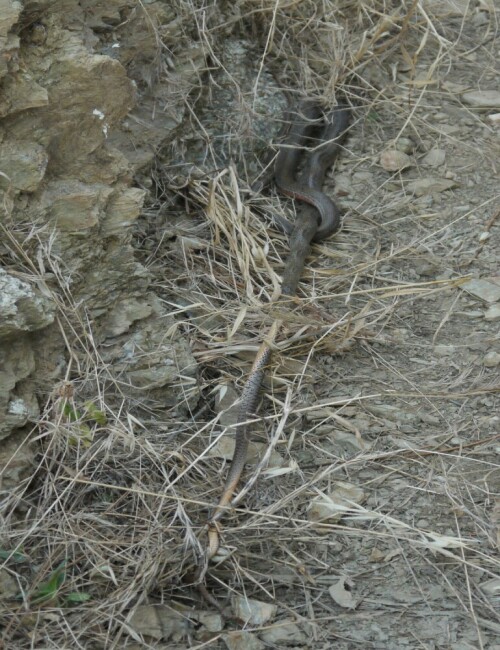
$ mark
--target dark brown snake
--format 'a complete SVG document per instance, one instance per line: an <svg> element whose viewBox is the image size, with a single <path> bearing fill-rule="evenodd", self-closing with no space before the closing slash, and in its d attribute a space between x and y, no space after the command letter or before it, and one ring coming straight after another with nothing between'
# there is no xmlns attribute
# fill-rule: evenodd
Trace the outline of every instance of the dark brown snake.
<svg viewBox="0 0 500 650"><path fill-rule="evenodd" d="M349 119L349 109L345 106L338 106L325 116L319 106L307 101L300 104L294 118L288 115L291 125L285 145L281 147L275 163L275 183L282 193L307 204L300 212L294 225L286 220L280 220L280 225L290 236L290 251L284 271L281 295L292 296L296 293L305 262L312 242L319 242L334 234L340 227L340 213L334 202L321 190L327 170L333 163L339 151L339 143L346 130ZM261 383L271 358L273 345L282 324L280 320L275 320L268 335L259 348L249 376L243 388L238 414L234 452L222 495L208 522L208 545L203 567L199 567L196 578L203 597L220 610L219 604L208 592L202 581L207 563L217 553L220 543L218 522L231 502L246 462L249 440L248 436L249 422L255 415ZM300 176L297 172L306 146L313 149L307 154ZM316 140L313 135L319 128Z"/></svg>

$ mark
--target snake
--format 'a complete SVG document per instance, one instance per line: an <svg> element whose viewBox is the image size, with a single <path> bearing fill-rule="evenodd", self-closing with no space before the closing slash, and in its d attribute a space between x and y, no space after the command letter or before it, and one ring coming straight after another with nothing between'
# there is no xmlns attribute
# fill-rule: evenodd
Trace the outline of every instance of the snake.
<svg viewBox="0 0 500 650"><path fill-rule="evenodd" d="M340 212L333 200L321 190L326 173L338 154L340 141L346 131L349 121L349 110L346 105L339 105L325 115L319 105L307 100L300 103L293 117L290 110L286 116L291 124L285 145L280 148L275 164L275 183L282 194L305 203L294 224L284 219L280 221L280 225L290 237L290 252L285 265L280 296L292 296L296 293L305 262L312 243L322 241L336 232L341 225ZM272 355L273 345L282 324L282 320L276 319L267 335L260 345L247 380L242 391L239 406L234 451L222 494L208 521L208 544L205 559L205 566L217 553L220 543L218 522L231 502L246 464L249 441L250 420L255 417L261 385ZM203 582L204 567L200 567L198 574L198 586L202 596L221 611L219 604L208 592ZM316 142L317 146L308 152L300 175L298 171L305 147ZM317 130L318 134L316 141L314 135Z"/></svg>

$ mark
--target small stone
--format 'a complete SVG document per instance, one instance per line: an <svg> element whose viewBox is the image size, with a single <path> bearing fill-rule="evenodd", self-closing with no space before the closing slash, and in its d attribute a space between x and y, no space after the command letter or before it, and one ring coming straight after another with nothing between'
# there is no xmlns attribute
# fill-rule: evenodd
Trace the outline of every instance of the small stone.
<svg viewBox="0 0 500 650"><path fill-rule="evenodd" d="M276 615L277 609L276 605L245 597L235 596L232 600L233 611L236 616L247 624L254 626L260 626L270 621Z"/></svg>
<svg viewBox="0 0 500 650"><path fill-rule="evenodd" d="M233 631L222 636L228 650L263 650L265 647L264 643L253 633L242 630Z"/></svg>
<svg viewBox="0 0 500 650"><path fill-rule="evenodd" d="M261 631L259 635L262 641L265 643L266 647L282 648L292 646L303 645L307 640L306 634L294 621L280 620L278 625L269 627Z"/></svg>
<svg viewBox="0 0 500 650"><path fill-rule="evenodd" d="M430 413L425 412L421 412L419 415L421 421L427 424L434 424L436 425L440 423L440 418Z"/></svg>
<svg viewBox="0 0 500 650"><path fill-rule="evenodd" d="M446 154L445 150L436 148L432 148L426 155L422 160L423 164L433 167L437 167L443 164L445 160Z"/></svg>
<svg viewBox="0 0 500 650"><path fill-rule="evenodd" d="M350 483L338 481L335 489L329 493L321 495L313 499L308 511L308 517L310 521L317 522L314 527L317 532L327 533L330 532L328 526L322 526L322 521L330 524L338 522L344 516L349 514L355 508L356 504L360 504L364 502L366 498L364 491L359 487Z"/></svg>
<svg viewBox="0 0 500 650"><path fill-rule="evenodd" d="M492 114L491 114L487 117L488 121L494 125L495 126L499 126L500 124L500 113L494 113Z"/></svg>
<svg viewBox="0 0 500 650"><path fill-rule="evenodd" d="M487 302L495 302L500 300L500 277L492 277L490 278L473 279L463 284L462 288L469 293Z"/></svg>
<svg viewBox="0 0 500 650"><path fill-rule="evenodd" d="M462 94L462 99L464 103L474 107L488 109L492 108L496 109L500 108L500 91L494 90L486 90L484 91L479 90L475 91L469 91Z"/></svg>
<svg viewBox="0 0 500 650"><path fill-rule="evenodd" d="M495 321L500 319L500 304L495 304L488 308L488 309L484 314L484 316L485 320L490 321Z"/></svg>
<svg viewBox="0 0 500 650"><path fill-rule="evenodd" d="M377 563L383 561L383 558L384 560L386 554L376 547L374 547L371 552L370 556L369 557L369 562Z"/></svg>
<svg viewBox="0 0 500 650"><path fill-rule="evenodd" d="M380 157L380 163L384 170L390 172L401 171L413 165L411 158L405 153L396 149L390 149L383 152Z"/></svg>
<svg viewBox="0 0 500 650"><path fill-rule="evenodd" d="M441 178L428 177L430 178L422 178L408 183L407 189L418 197L442 192L456 187L457 183L453 180Z"/></svg>
<svg viewBox="0 0 500 650"><path fill-rule="evenodd" d="M416 146L414 141L410 138L406 137L400 137L395 144L395 148L400 151L406 154L412 154L415 150Z"/></svg>
<svg viewBox="0 0 500 650"><path fill-rule="evenodd" d="M489 367L494 367L500 364L500 354L495 351L489 351L485 356L483 360L483 362L484 366Z"/></svg>

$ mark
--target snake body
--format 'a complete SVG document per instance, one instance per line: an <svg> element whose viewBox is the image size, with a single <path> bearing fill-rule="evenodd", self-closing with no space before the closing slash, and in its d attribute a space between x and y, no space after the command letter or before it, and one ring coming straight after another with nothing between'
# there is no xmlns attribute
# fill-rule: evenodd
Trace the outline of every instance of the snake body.
<svg viewBox="0 0 500 650"><path fill-rule="evenodd" d="M276 184L282 193L307 204L302 209L294 225L286 221L285 230L290 234L290 253L285 267L281 293L289 296L295 294L312 241L321 241L336 232L340 225L340 214L336 204L321 190L327 169L333 164L339 149L339 141L347 127L349 116L347 106L338 106L325 117L318 140L319 144L307 157L301 174L297 180L297 170L305 146L314 144L313 134L318 128L318 121L323 115L321 108L308 101L301 104L293 120L285 146L280 149L275 166L275 176ZM208 522L208 544L206 560L212 559L219 547L219 533L217 523L231 501L240 479L247 457L249 420L255 416L261 383L271 358L273 345L282 323L276 319L266 339L261 344L242 392L238 414L235 447L222 495ZM206 587L201 591L207 599ZM210 602L215 602L210 596Z"/></svg>

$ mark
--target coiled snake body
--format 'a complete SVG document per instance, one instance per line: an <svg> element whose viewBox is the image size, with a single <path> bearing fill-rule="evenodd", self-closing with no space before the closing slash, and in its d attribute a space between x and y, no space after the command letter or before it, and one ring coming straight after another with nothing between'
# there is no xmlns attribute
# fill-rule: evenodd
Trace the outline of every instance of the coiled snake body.
<svg viewBox="0 0 500 650"><path fill-rule="evenodd" d="M283 194L306 203L293 225L285 219L279 223L290 236L290 251L284 271L281 294L289 297L295 294L311 244L323 240L337 231L340 226L340 213L334 202L321 190L327 170L333 163L338 153L340 141L348 125L349 113L347 106L338 106L325 116L319 106L308 101L301 103L293 118L285 146L281 147L275 163L275 183ZM240 479L246 461L248 446L248 420L254 418L259 396L259 390L267 367L271 358L273 344L281 327L281 321L275 320L266 338L260 346L241 396L235 442L235 448L222 495L208 522L208 545L204 566L216 554L219 547L219 532L217 523L230 503ZM204 574L204 567L200 567L198 579L202 596L220 609L219 605L209 594L201 581ZM306 146L312 148L306 156L300 176L297 172ZM319 130L316 140L313 134Z"/></svg>

